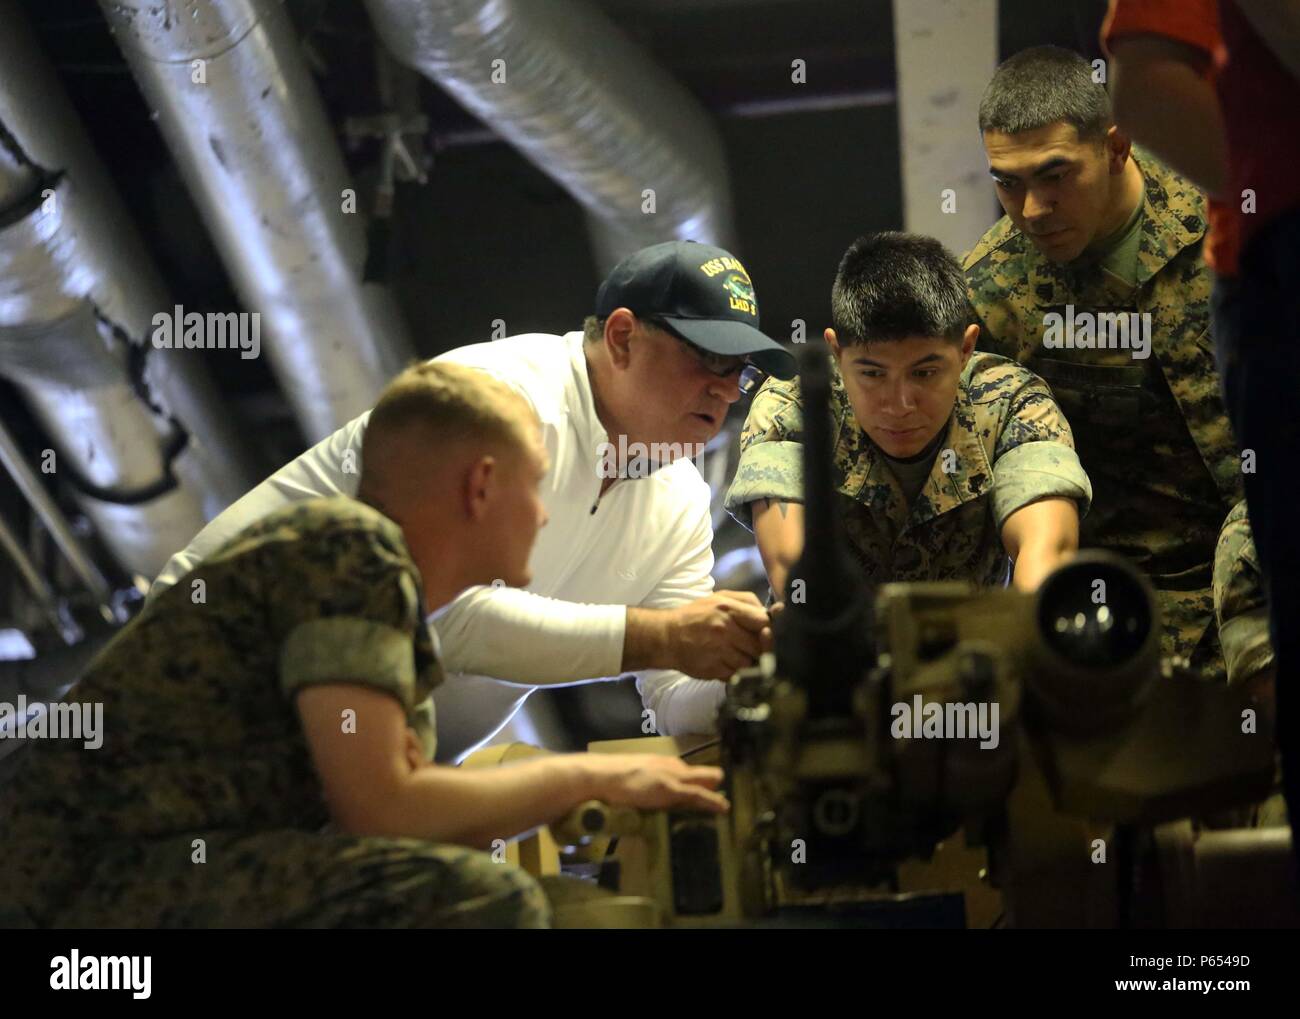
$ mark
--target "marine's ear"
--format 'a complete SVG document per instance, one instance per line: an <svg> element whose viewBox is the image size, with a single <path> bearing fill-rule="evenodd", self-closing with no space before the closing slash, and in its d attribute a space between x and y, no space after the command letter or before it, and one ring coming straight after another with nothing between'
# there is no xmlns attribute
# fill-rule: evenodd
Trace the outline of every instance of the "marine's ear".
<svg viewBox="0 0 1300 1019"><path fill-rule="evenodd" d="M964 368L972 355L978 339L980 328L978 324L973 323L968 325L963 335L960 350L961 366Z"/></svg>
<svg viewBox="0 0 1300 1019"><path fill-rule="evenodd" d="M468 517L473 521L479 521L486 516L499 479L498 463L495 457L485 454L472 460L464 473L462 485L463 506Z"/></svg>
<svg viewBox="0 0 1300 1019"><path fill-rule="evenodd" d="M1123 173L1132 149L1132 138L1113 124L1108 130L1103 141L1107 154L1108 168L1110 175L1118 175Z"/></svg>

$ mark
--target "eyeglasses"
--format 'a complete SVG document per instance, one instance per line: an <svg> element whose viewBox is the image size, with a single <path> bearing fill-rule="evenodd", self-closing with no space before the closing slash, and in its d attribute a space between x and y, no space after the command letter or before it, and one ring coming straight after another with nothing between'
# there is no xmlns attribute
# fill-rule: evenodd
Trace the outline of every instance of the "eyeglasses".
<svg viewBox="0 0 1300 1019"><path fill-rule="evenodd" d="M680 335L662 320L651 318L645 318L641 320L666 333L690 350L705 369L711 374L720 378L725 378L739 374L738 387L742 395L752 394L761 386L766 377L766 373L744 357L725 355L703 349Z"/></svg>

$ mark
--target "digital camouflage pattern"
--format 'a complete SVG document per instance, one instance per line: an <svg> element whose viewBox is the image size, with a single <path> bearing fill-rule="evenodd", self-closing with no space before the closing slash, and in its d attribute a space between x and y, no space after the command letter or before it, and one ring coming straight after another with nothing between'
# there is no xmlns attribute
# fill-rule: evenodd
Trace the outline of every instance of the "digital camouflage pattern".
<svg viewBox="0 0 1300 1019"><path fill-rule="evenodd" d="M399 699L429 758L434 750L430 694L443 677L426 624L420 578L397 525L359 501L337 497L298 503L258 521L145 608L95 659L68 699L103 704L103 747L86 751L79 740L34 741L18 776L0 792L0 925L91 926L437 925L536 926L547 921L544 897L528 876L470 850L405 839L360 838L324 833L329 814L294 703L295 692L310 684L347 682L381 689ZM207 862L195 862L197 838Z"/></svg>
<svg viewBox="0 0 1300 1019"><path fill-rule="evenodd" d="M81 848L81 859L89 874L42 925L61 928L544 928L551 924L551 906L537 882L519 868L472 849L406 838L362 837L287 829L264 831L199 831L168 839L129 841ZM194 839L204 839L205 863L193 863ZM8 920L0 904L0 927L21 926Z"/></svg>
<svg viewBox="0 0 1300 1019"><path fill-rule="evenodd" d="M1238 684L1273 666L1274 656L1269 634L1268 610L1259 562L1249 523L1245 500L1236 504L1225 521L1217 543L1213 581L1213 598L1229 683Z"/></svg>
<svg viewBox="0 0 1300 1019"><path fill-rule="evenodd" d="M1275 666L1275 659L1270 637L1268 608L1259 561L1248 517L1246 500L1241 500L1230 512L1220 533L1216 550L1213 579L1213 600L1229 685L1253 687L1252 681ZM1222 818L1215 817L1222 827L1272 827L1288 825L1288 813L1279 770L1276 793L1260 804L1225 812ZM1266 697L1256 703L1266 716L1272 716L1272 698Z"/></svg>
<svg viewBox="0 0 1300 1019"><path fill-rule="evenodd" d="M1129 558L1153 580L1164 622L1163 653L1180 656L1206 675L1223 678L1223 663L1213 619L1211 576L1218 531L1230 508L1242 497L1241 465L1222 402L1209 329L1212 278L1200 255L1207 221L1202 193L1147 153L1133 149L1145 181L1137 287L1131 287L1086 254L1064 267L1051 262L1004 216L963 260L969 295L982 331L977 346L1016 359L1040 375L1050 386L1073 429L1079 456L1094 488L1092 513L1081 524L1081 546L1106 548ZM1066 315L1068 305L1077 312L1150 314L1151 357L1135 360L1127 350L1049 349L1041 345L1048 312Z"/></svg>
<svg viewBox="0 0 1300 1019"><path fill-rule="evenodd" d="M884 456L857 423L838 368L832 374L834 473L840 514L856 558L872 583L960 579L983 585L1000 585L1007 580L1009 561L1000 539L1001 526L1012 512L1035 500L1055 496L1075 499L1086 513L1091 488L1073 449L1070 428L1045 385L1029 371L1007 359L976 352L961 375L952 418L926 484L910 508ZM741 435L741 457L725 503L740 523L752 528L750 503L763 499L803 503L803 418L798 381L767 380L755 397Z"/></svg>

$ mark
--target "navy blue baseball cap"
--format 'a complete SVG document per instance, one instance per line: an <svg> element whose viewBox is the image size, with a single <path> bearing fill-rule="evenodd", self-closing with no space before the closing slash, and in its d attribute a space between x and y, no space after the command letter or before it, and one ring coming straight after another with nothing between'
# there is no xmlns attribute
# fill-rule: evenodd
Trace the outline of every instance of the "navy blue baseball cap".
<svg viewBox="0 0 1300 1019"><path fill-rule="evenodd" d="M597 292L595 314L602 319L621 306L639 316L659 319L689 342L705 350L726 356L747 356L757 368L780 379L790 379L797 373L794 355L759 330L759 307L750 277L740 261L724 249L691 241L672 241L644 248L621 261L603 282Z"/></svg>

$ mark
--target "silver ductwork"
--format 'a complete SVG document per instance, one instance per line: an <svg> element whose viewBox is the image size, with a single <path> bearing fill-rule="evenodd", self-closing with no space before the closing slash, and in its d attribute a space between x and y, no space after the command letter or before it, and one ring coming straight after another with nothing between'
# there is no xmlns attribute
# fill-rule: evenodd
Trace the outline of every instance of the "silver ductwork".
<svg viewBox="0 0 1300 1019"><path fill-rule="evenodd" d="M721 140L705 109L678 83L626 37L593 5L575 0L365 0L380 37L397 58L437 83L567 190L587 210L596 260L602 274L627 254L649 244L672 239L693 239L730 248L734 241L730 188Z"/></svg>
<svg viewBox="0 0 1300 1019"><path fill-rule="evenodd" d="M310 441L317 441L371 406L384 384L414 356L406 331L387 289L361 281L366 252L362 214L344 211L350 184L340 152L292 26L279 0L213 0L176 2L101 0L101 5L247 308L261 314L262 335L275 373Z"/></svg>
<svg viewBox="0 0 1300 1019"><path fill-rule="evenodd" d="M112 554L129 571L149 578L213 516L245 489L252 475L239 453L240 443L200 361L184 352L155 351L147 346L154 314L172 306L58 82L11 0L0 0L0 235L0 372L17 385L55 446L53 462L43 457L42 468L72 479L82 505Z"/></svg>

